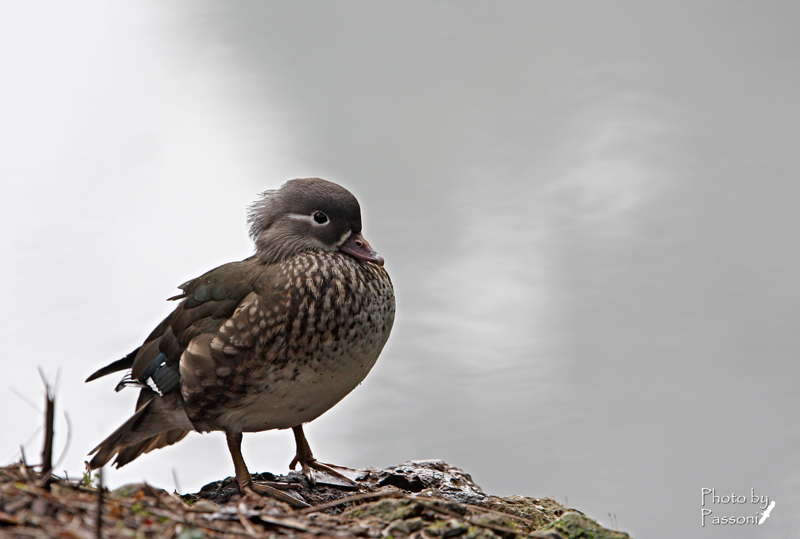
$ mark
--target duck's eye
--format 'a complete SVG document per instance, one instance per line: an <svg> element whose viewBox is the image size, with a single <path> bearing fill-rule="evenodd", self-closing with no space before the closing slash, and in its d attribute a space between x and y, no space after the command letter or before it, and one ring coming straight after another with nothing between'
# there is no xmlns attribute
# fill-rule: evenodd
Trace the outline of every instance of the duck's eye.
<svg viewBox="0 0 800 539"><path fill-rule="evenodd" d="M322 212L318 211L316 211L312 216L315 222L320 225L324 224L328 222L328 218L326 214Z"/></svg>

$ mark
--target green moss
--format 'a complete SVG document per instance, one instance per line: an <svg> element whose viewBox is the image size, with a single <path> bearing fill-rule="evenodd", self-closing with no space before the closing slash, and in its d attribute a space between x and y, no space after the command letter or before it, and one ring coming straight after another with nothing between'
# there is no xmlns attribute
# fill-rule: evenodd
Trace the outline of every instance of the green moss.
<svg viewBox="0 0 800 539"><path fill-rule="evenodd" d="M349 516L368 520L376 518L385 521L389 521L402 520L420 516L423 512L425 508L422 504L414 500L402 499L386 499L345 513Z"/></svg>
<svg viewBox="0 0 800 539"><path fill-rule="evenodd" d="M439 520L441 521L436 521L427 527L425 530L434 535L441 535L442 529L447 527L448 522L444 520Z"/></svg>
<svg viewBox="0 0 800 539"><path fill-rule="evenodd" d="M534 528L538 529L555 521L563 514L567 512L567 508L555 501L549 498L532 498L521 496L510 496L508 497L488 497L484 502L479 504L483 507L525 518L534 522Z"/></svg>
<svg viewBox="0 0 800 539"><path fill-rule="evenodd" d="M544 529L553 529L559 532L567 539L631 539L627 533L607 529L601 526L600 524L584 515L574 512L569 512Z"/></svg>
<svg viewBox="0 0 800 539"><path fill-rule="evenodd" d="M471 520L476 524L481 524L509 528L514 530L518 530L518 524L511 518L495 514L484 514L472 518Z"/></svg>
<svg viewBox="0 0 800 539"><path fill-rule="evenodd" d="M131 507L132 512L138 516L143 517L148 517L152 514L146 507L145 505L140 502L135 502Z"/></svg>

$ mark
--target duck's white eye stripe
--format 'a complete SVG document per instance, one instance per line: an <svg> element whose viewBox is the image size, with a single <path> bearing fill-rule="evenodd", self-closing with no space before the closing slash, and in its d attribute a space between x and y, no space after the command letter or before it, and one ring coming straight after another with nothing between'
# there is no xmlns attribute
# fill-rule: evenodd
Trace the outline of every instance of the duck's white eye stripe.
<svg viewBox="0 0 800 539"><path fill-rule="evenodd" d="M341 246L348 239L352 233L352 232L353 231L350 230L346 231L335 245L337 248Z"/></svg>
<svg viewBox="0 0 800 539"><path fill-rule="evenodd" d="M315 226L323 226L329 223L330 221L327 216L323 212L315 211L310 215L291 213L286 214L287 217L292 219L304 221L308 222Z"/></svg>
<svg viewBox="0 0 800 539"><path fill-rule="evenodd" d="M287 216L288 217L292 219L304 221L313 222L313 217L310 215L292 213L288 213Z"/></svg>

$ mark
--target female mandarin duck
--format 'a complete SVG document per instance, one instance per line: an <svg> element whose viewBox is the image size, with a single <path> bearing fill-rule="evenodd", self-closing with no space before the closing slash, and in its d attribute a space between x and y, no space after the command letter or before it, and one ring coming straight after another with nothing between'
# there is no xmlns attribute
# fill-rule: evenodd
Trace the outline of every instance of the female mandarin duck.
<svg viewBox="0 0 800 539"><path fill-rule="evenodd" d="M182 293L170 299L180 301L175 310L159 324L141 346L125 357L91 374L87 382L116 371L131 369L116 389L131 385L141 388L135 414L92 451L91 470L103 466L113 458L119 468L146 452L178 442L190 432L225 431L240 490L244 493L268 494L297 505L305 504L269 485L253 483L241 453L242 433L292 428L298 449L290 467L300 464L307 478L313 483L315 469L343 477L328 465L315 461L301 426L319 417L360 384L374 365L390 335L395 315L395 299L391 281L383 266L383 260L363 238L359 203L351 193L335 183L314 178L290 180L279 189L267 191L250 208L248 221L257 252L245 260L225 264L181 285Z"/></svg>

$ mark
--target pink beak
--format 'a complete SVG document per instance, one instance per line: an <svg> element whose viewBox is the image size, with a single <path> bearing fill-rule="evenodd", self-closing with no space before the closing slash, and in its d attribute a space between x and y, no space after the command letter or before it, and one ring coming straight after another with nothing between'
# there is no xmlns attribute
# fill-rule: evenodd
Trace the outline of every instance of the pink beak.
<svg viewBox="0 0 800 539"><path fill-rule="evenodd" d="M376 251L372 249L368 242L364 239L360 232L350 235L346 241L339 247L340 251L360 259L376 263L382 267L384 264L384 259Z"/></svg>

